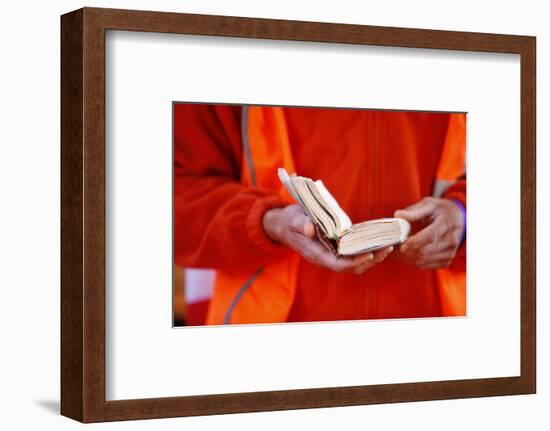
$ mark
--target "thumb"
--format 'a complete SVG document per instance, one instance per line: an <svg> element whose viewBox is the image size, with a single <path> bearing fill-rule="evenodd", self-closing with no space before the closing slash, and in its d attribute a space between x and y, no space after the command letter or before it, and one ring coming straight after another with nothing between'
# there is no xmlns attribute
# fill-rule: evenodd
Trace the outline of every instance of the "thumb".
<svg viewBox="0 0 550 431"><path fill-rule="evenodd" d="M402 218L410 222L418 221L428 216L433 212L436 207L435 202L429 198L425 198L418 202L403 209L395 211L394 216L398 218Z"/></svg>
<svg viewBox="0 0 550 431"><path fill-rule="evenodd" d="M313 237L315 232L314 226L308 217L308 216L302 213L298 213L293 216L290 223L290 228L296 232L298 232L309 237Z"/></svg>
<svg viewBox="0 0 550 431"><path fill-rule="evenodd" d="M303 231L306 236L312 238L315 234L315 228L312 222L308 218L304 226L304 231Z"/></svg>

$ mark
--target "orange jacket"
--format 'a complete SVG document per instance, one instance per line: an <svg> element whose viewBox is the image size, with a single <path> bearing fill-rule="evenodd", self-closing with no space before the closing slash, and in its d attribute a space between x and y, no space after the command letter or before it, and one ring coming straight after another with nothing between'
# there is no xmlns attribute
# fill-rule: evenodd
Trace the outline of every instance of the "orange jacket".
<svg viewBox="0 0 550 431"><path fill-rule="evenodd" d="M242 323L465 315L465 243L459 250L451 268L445 270L423 271L391 258L362 275L336 273L313 266L285 247L272 242L262 230L261 220L267 209L291 202L278 181L275 168L282 167L309 177L322 179L354 222L393 215L395 211L436 192L458 200L466 207L466 180L455 180L463 175L465 160L465 114L449 114L303 108L238 107L229 106L179 104L175 106L174 118L175 156L175 260L182 266L215 268L217 272L216 284L209 311L208 323Z"/></svg>

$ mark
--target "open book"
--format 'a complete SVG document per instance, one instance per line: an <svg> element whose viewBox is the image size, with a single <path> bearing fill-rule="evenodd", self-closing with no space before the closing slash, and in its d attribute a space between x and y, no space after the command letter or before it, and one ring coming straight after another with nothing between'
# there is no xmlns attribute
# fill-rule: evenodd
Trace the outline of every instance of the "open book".
<svg viewBox="0 0 550 431"><path fill-rule="evenodd" d="M354 225L348 216L339 205L335 199L324 185L321 180L314 181L309 178L294 175L289 175L285 169L279 167L278 174L281 181L290 194L299 203L315 225L320 241L337 255L354 255L402 243L409 236L410 226L406 220L397 218L388 218L366 221Z"/></svg>

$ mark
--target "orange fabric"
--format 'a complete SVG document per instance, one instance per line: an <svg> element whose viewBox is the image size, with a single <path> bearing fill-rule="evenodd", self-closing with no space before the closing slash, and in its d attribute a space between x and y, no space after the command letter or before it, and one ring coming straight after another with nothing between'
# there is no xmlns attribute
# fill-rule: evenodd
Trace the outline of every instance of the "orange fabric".
<svg viewBox="0 0 550 431"><path fill-rule="evenodd" d="M462 270L445 269L445 270L436 270L439 285L442 311L443 316L466 316L466 272Z"/></svg>
<svg viewBox="0 0 550 431"><path fill-rule="evenodd" d="M229 323L264 323L285 322L294 297L299 259L298 254L289 252L283 258L264 267L262 272L254 281L239 301L230 316ZM283 113L280 108L249 108L247 132L252 154L253 166L257 186L274 190L286 205L294 202L281 183L276 173L279 167L283 167L290 172L294 172L294 167ZM207 319L207 324L219 324L224 322L229 308L238 291L251 277L250 273L236 275L217 271L214 291ZM248 187L252 185L246 158L243 153L241 176L241 183Z"/></svg>
<svg viewBox="0 0 550 431"><path fill-rule="evenodd" d="M465 175L466 153L466 114L452 114L450 118L442 153L436 176L436 180L455 181ZM436 270L437 274L442 312L446 316L462 316L466 314L466 287L465 254L466 248L464 243L454 261L463 261L463 265L459 266L456 262L451 268ZM458 200L466 208L465 194L465 180L459 180L460 184L455 184L454 188L447 190L447 196ZM456 193L462 183L464 187L463 193Z"/></svg>
<svg viewBox="0 0 550 431"><path fill-rule="evenodd" d="M249 187L240 138L240 107L204 105L175 105L175 259L180 265L210 267L219 270L219 276L209 312L209 323L222 323L230 302L240 287L260 267L266 268L236 306L231 318L232 323L365 319L453 315L461 308L456 306L465 296L465 289L449 288L446 280L435 271L423 271L391 258L360 276L324 270L308 263L283 246L273 243L263 232L261 221L266 210L275 206L284 206L289 200L281 192L275 168L281 166L309 177L322 179L354 222L393 215L394 211L430 195L450 139L453 114L300 108L250 108L249 138L258 180L257 187ZM465 203L465 180L460 180L445 194ZM452 265L455 270L465 275L465 249L463 245Z"/></svg>
<svg viewBox="0 0 550 431"><path fill-rule="evenodd" d="M174 262L183 267L208 268L236 273L253 272L259 267L281 258L286 252L286 247L275 245L263 232L260 219L269 207L280 206L283 202L269 189L248 187L241 183L242 148L240 127L241 111L239 106L188 104L176 104L174 110Z"/></svg>
<svg viewBox="0 0 550 431"><path fill-rule="evenodd" d="M248 111L248 118L247 127L248 137L255 169L257 185L276 191L282 197L286 198L290 202L294 202L282 185L276 173L279 167L283 167L290 172L295 172L284 114L282 108L266 108L250 107ZM249 175L249 167L241 169L241 182L248 186L252 185ZM242 167L246 166L246 160L243 153Z"/></svg>
<svg viewBox="0 0 550 431"><path fill-rule="evenodd" d="M453 114L449 116L449 122L440 162L436 176L438 180L454 181L465 173L466 151L465 145L466 141L466 114Z"/></svg>

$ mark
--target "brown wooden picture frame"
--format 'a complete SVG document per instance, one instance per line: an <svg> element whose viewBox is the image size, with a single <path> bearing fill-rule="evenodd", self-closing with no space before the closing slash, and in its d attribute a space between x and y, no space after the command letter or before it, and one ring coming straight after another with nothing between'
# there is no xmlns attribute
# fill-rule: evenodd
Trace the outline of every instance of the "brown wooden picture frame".
<svg viewBox="0 0 550 431"><path fill-rule="evenodd" d="M536 41L535 37L296 21L90 8L85 8L61 16L61 333L61 414L83 422L90 422L325 407L535 393L536 389L536 259L536 173L535 132L536 128L535 75ZM512 377L441 381L226 394L106 401L105 361L105 35L107 30L119 30L331 43L519 54L521 59L521 376Z"/></svg>

